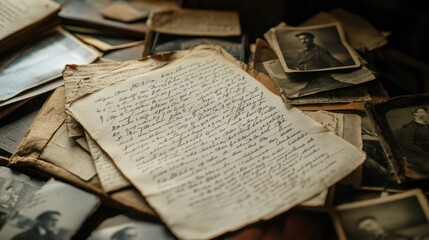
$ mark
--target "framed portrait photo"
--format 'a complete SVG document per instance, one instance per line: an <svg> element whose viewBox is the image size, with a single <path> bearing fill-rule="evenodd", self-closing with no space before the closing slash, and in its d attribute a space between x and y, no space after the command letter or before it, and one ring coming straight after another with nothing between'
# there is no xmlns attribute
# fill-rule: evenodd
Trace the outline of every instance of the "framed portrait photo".
<svg viewBox="0 0 429 240"><path fill-rule="evenodd" d="M427 239L429 236L429 214L428 203L426 198L419 188L404 192L379 198L349 203L337 206L333 214L333 219L336 231L340 240L359 240L363 239L368 240L391 239ZM392 217L392 211L394 211L396 217Z"/></svg>
<svg viewBox="0 0 429 240"><path fill-rule="evenodd" d="M376 103L366 102L364 107L374 123L376 132L379 136L380 142L383 149L395 172L399 182L413 181L429 179L429 114L427 114L429 107L429 94L416 94L397 97Z"/></svg>
<svg viewBox="0 0 429 240"><path fill-rule="evenodd" d="M355 51L350 46L345 39L343 31L340 24L334 23L333 24L317 25L302 27L296 27L276 28L274 31L274 38L275 48L279 54L280 60L284 68L285 72L311 72L331 70L358 68L361 64Z"/></svg>

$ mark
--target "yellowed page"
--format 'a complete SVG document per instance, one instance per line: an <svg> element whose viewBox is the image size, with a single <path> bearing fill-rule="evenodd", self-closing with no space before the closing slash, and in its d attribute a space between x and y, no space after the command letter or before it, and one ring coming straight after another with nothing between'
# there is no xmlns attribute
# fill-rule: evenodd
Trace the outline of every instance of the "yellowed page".
<svg viewBox="0 0 429 240"><path fill-rule="evenodd" d="M91 155L94 161L94 164L102 187L105 192L109 192L118 190L131 185L129 182L116 167L110 158L97 144L90 136L86 135L86 137Z"/></svg>
<svg viewBox="0 0 429 240"><path fill-rule="evenodd" d="M359 115L348 113L339 113L327 111L305 111L304 113L316 121L320 123L332 132L341 137L358 148L362 149L361 124L361 119ZM313 207L321 206L325 205L327 194L328 196L328 190L325 190L313 198L301 204L302 206ZM353 184L355 182L357 175L357 171L341 181L349 181Z"/></svg>
<svg viewBox="0 0 429 240"><path fill-rule="evenodd" d="M154 59L147 59L144 61L130 61L120 62L102 63L86 65L67 65L63 72L64 83L66 91L65 97L67 106L73 101L83 96L99 90L116 83L124 80L130 77L144 73L167 63ZM66 122L70 137L83 137L84 135L76 121L75 121L67 115L67 119Z"/></svg>
<svg viewBox="0 0 429 240"><path fill-rule="evenodd" d="M344 131L344 115L340 113L336 113L325 111L318 111L314 112L306 111L305 114L321 124L329 130L334 133L338 136L343 137ZM306 201L301 204L302 206L313 207L321 206L325 205L328 194L328 190L326 189L321 192L314 197Z"/></svg>
<svg viewBox="0 0 429 240"><path fill-rule="evenodd" d="M311 112L309 111L304 113L310 117L324 126L332 132L336 134L337 136L342 137L344 136L344 114L325 111L321 111Z"/></svg>
<svg viewBox="0 0 429 240"><path fill-rule="evenodd" d="M53 1L49 0L2 0L0 3L0 40L24 28L29 26L34 23L41 20L56 11L60 8L59 4Z"/></svg>
<svg viewBox="0 0 429 240"><path fill-rule="evenodd" d="M140 191L177 237L185 239L203 239L212 238L230 230L234 230L259 220L273 217L299 204L335 183L360 165L366 159L363 152L330 132L296 108L287 108L279 98L243 70L227 60L211 48L200 46L182 59L164 67L130 79L79 99L68 109L112 159L121 171Z"/></svg>
<svg viewBox="0 0 429 240"><path fill-rule="evenodd" d="M40 156L43 159L47 161L65 169L85 181L89 180L96 175L96 171L90 154L83 149L74 139L68 137L67 128L64 122L58 129L49 141Z"/></svg>
<svg viewBox="0 0 429 240"><path fill-rule="evenodd" d="M238 12L229 11L199 10L191 9L175 9L173 10L163 11L152 14L148 20L148 24L153 31L170 34L207 36L237 36L241 34L241 31Z"/></svg>

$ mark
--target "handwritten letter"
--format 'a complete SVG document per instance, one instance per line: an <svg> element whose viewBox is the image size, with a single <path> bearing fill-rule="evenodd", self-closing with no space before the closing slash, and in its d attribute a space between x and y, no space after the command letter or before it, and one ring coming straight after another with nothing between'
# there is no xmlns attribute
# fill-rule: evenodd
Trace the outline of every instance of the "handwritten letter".
<svg viewBox="0 0 429 240"><path fill-rule="evenodd" d="M86 136L92 158L93 158L95 167L103 189L105 192L109 192L121 189L130 185L130 183L124 177L120 171L116 167L108 155L104 153L104 151L88 136Z"/></svg>
<svg viewBox="0 0 429 240"><path fill-rule="evenodd" d="M66 65L63 72L64 82L66 93L65 97L66 99L66 106L69 106L71 102L83 96L99 90L116 83L126 80L127 78L145 73L166 63L161 61L157 61L154 59L148 59L144 61L136 61L114 62L85 65ZM86 136L80 127L80 126L74 119L67 115L66 123L70 138L73 137Z"/></svg>
<svg viewBox="0 0 429 240"><path fill-rule="evenodd" d="M327 130L295 108L287 108L280 99L269 91L259 82L215 51L203 49L194 52L181 60L159 69L112 86L74 102L69 110L88 132L111 157L121 171L142 193L169 227L179 238L192 239L207 239L256 221L277 215L304 201L332 185L361 164L365 157L362 152Z"/></svg>

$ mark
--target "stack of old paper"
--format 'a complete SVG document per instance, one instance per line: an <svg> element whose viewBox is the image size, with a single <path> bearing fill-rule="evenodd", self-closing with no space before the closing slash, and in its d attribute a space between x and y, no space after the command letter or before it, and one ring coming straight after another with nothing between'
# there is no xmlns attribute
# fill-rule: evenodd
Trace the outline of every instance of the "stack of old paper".
<svg viewBox="0 0 429 240"><path fill-rule="evenodd" d="M113 36L132 37L144 38L146 30L146 20L151 11L160 9L176 7L180 6L180 1L176 0L126 0L122 1L106 0L94 0L90 1L80 0L54 0L62 5L59 13L63 26L70 31L77 32L84 34L96 34Z"/></svg>
<svg viewBox="0 0 429 240"><path fill-rule="evenodd" d="M283 103L270 78L237 61L221 47L210 45L202 45L191 50L152 56L144 60L85 65L70 65L64 70L65 88L59 88L41 110L30 131L10 161L11 166L30 165L53 175L57 175L119 204L125 205L141 212L149 213L152 208L176 236L182 239L207 239L261 220L271 218L305 201L326 189L351 172L363 162L366 155L356 147L342 139L295 108L291 108ZM319 120L340 130L341 121L329 124L323 119ZM144 202L138 196L145 199L150 206L143 207ZM78 150L82 156L74 157Z"/></svg>
<svg viewBox="0 0 429 240"><path fill-rule="evenodd" d="M66 64L86 64L95 61L99 56L98 52L82 43L72 35L61 28L57 28L52 33L48 34L31 44L9 52L0 58L0 83L2 87L0 90L0 107L28 98L32 97L51 90L64 84L61 75L62 70Z"/></svg>
<svg viewBox="0 0 429 240"><path fill-rule="evenodd" d="M285 105L280 97L275 85L267 75L257 72L235 58L219 46L202 45L191 50L154 55L138 61L115 62L84 65L67 65L63 72L65 87L58 88L44 105L17 150L11 158L9 164L16 167L31 166L101 196L106 202L154 216L159 216L175 235L182 239L208 239L261 220L268 219L310 199L306 206L323 205L327 189L359 166L365 158L354 132L343 125L355 126L357 121L354 116L317 113L310 115L328 128L323 126L305 115L299 110ZM350 143L337 136L348 138ZM335 134L327 129L335 130Z"/></svg>
<svg viewBox="0 0 429 240"><path fill-rule="evenodd" d="M348 103L369 101L373 95L386 95L379 93L371 93L367 88L374 88L375 73L363 58L358 53L372 50L384 45L387 41L385 37L362 18L351 14L341 9L336 9L328 13L320 13L311 18L298 27L289 26L283 23L269 30L264 36L268 43L267 45L262 39L258 41L255 52L255 61L258 61L256 68L270 75L282 92L283 97L292 105L310 105L339 103L344 104ZM352 104L347 107L364 109L362 103L358 106ZM358 30L360 34L355 34Z"/></svg>
<svg viewBox="0 0 429 240"><path fill-rule="evenodd" d="M248 41L246 35L242 33L238 12L191 9L177 8L152 13L147 22L148 28L148 32L145 39L145 43L144 56L157 53L179 50L186 50L198 45L205 44L212 44L221 46L237 59L244 62L247 58Z"/></svg>

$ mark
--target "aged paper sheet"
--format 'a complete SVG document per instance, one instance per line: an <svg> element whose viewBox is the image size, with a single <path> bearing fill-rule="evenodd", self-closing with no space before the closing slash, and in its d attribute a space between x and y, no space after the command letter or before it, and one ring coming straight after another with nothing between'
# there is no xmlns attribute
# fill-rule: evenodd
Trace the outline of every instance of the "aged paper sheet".
<svg viewBox="0 0 429 240"><path fill-rule="evenodd" d="M0 102L8 100L22 92L53 80L61 76L61 72L66 64L86 64L92 62L98 57L99 53L95 50L82 43L71 34L59 28L55 32L49 35L45 38L39 40L27 48L23 48L7 56L0 59L0 84L3 86L0 89Z"/></svg>
<svg viewBox="0 0 429 240"><path fill-rule="evenodd" d="M144 61L130 61L120 62L102 63L86 65L67 65L63 72L64 83L66 91L66 107L73 101L85 95L99 90L116 83L124 80L130 77L145 73L153 69L166 64L166 62L155 60L157 59L147 59ZM85 137L84 132L79 127L78 123L67 114L67 126L70 137Z"/></svg>
<svg viewBox="0 0 429 240"><path fill-rule="evenodd" d="M40 156L43 159L67 170L84 180L87 181L96 175L96 171L90 154L83 149L74 139L68 137L67 128L64 122L55 133L50 140L46 146L43 150Z"/></svg>
<svg viewBox="0 0 429 240"><path fill-rule="evenodd" d="M280 99L240 68L228 61L213 49L201 46L182 59L164 67L109 87L80 99L70 105L69 110L91 136L113 160L120 170L140 191L178 238L191 239L208 239L257 221L273 217L297 205L332 185L360 165L366 159L363 152L335 135L295 108L287 108Z"/></svg>
<svg viewBox="0 0 429 240"><path fill-rule="evenodd" d="M361 128L360 126L361 122L361 118L359 115L348 113L339 113L327 111L305 111L304 113L316 121L320 123L332 132L339 136L360 149L362 149L362 145ZM315 197L301 204L302 206L313 207L321 206L325 205L326 200L328 193L328 189L319 194ZM355 172L346 178L343 182L349 181L354 185L358 173L356 169Z"/></svg>
<svg viewBox="0 0 429 240"><path fill-rule="evenodd" d="M240 22L238 13L236 12L205 10L183 9L175 9L173 10L157 12L149 17L147 23L153 31L170 34L172 34L206 36L237 36L241 34Z"/></svg>
<svg viewBox="0 0 429 240"><path fill-rule="evenodd" d="M96 170L102 187L105 192L109 192L121 189L130 185L129 181L124 177L114 164L111 159L97 144L90 136L86 134L86 137L90 152L93 159Z"/></svg>
<svg viewBox="0 0 429 240"><path fill-rule="evenodd" d="M0 40L10 35L15 32L31 25L32 24L37 22L48 16L54 12L60 10L60 5L54 1L48 0L22 0L18 1L14 0L2 0L0 3Z"/></svg>
<svg viewBox="0 0 429 240"><path fill-rule="evenodd" d="M304 112L305 114L321 124L329 130L334 133L338 136L343 137L344 131L344 116L345 115L331 112L323 111L312 112L308 111L309 112ZM301 206L314 207L321 206L325 205L328 194L328 190L326 189L312 198L308 200L301 204Z"/></svg>
<svg viewBox="0 0 429 240"><path fill-rule="evenodd" d="M140 213L147 214L151 216L156 216L156 214L137 190L133 188L122 189L111 193L107 193L103 190L98 177L92 177L89 181L85 181L79 177L67 170L51 163L40 157L46 146L58 129L63 123L66 117L65 110L65 90L63 86L55 90L45 103L32 123L29 131L25 134L13 156L5 163L12 167L30 167L41 171L58 179L63 179L75 186L102 197L107 202L126 209L132 209Z"/></svg>
<svg viewBox="0 0 429 240"><path fill-rule="evenodd" d="M342 137L344 136L344 114L325 111L321 111L311 112L309 111L304 113L310 117L324 126L329 130L337 135L337 136Z"/></svg>

